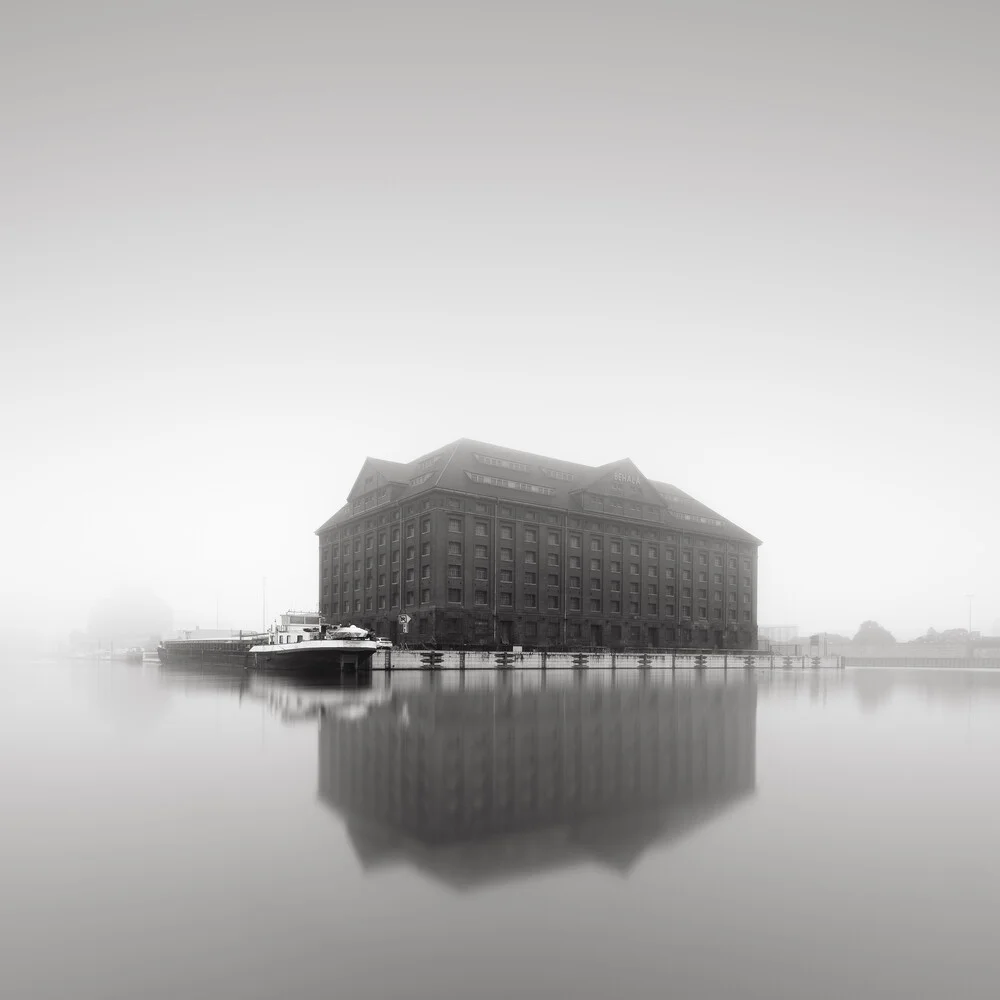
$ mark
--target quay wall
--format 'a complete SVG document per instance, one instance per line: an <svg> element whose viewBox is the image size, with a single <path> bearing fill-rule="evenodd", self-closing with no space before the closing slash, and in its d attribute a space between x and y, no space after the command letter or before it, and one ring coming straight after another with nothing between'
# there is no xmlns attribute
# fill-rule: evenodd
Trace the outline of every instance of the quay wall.
<svg viewBox="0 0 1000 1000"><path fill-rule="evenodd" d="M817 650L827 655L845 656L849 661L862 660L903 660L910 661L933 660L964 661L971 659L1000 660L1000 644L994 640L976 640L971 645L967 643L923 643L915 642L880 645L856 645L852 642L827 642L818 646L810 646L809 642L771 643L765 649L777 655L789 654L796 655L809 655Z"/></svg>
<svg viewBox="0 0 1000 1000"><path fill-rule="evenodd" d="M844 665L842 656L794 656L772 655L755 651L699 654L689 653L580 653L531 651L519 653L484 651L453 651L381 650L376 653L372 661L372 670L492 670L515 669L521 671L543 670L618 669L624 670L773 669L839 669Z"/></svg>
<svg viewBox="0 0 1000 1000"><path fill-rule="evenodd" d="M989 658L977 655L972 657L908 657L890 656L886 657L866 656L851 656L843 657L844 665L848 667L924 668L929 669L1000 669L1000 658L996 657Z"/></svg>

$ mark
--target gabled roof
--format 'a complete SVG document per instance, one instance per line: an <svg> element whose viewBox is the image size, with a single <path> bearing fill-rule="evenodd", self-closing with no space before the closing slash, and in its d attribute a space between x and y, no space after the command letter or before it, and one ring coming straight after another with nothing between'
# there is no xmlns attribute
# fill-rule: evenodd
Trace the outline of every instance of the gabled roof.
<svg viewBox="0 0 1000 1000"><path fill-rule="evenodd" d="M493 496L496 489L488 484L475 482L468 473L532 485L549 492L534 495L538 501L566 507L571 506L570 494L580 479L594 471L589 467L468 439L461 439L451 444L448 462L433 486L440 488ZM509 466L488 464L479 460L476 456L512 464ZM552 476L553 471L573 478L563 479ZM521 495L522 501L533 495L527 491Z"/></svg>
<svg viewBox="0 0 1000 1000"><path fill-rule="evenodd" d="M409 479L408 466L404 464L375 458L368 456L365 460L348 495L349 500L363 491L363 483L367 474L374 473L376 477L380 477L385 482L407 483Z"/></svg>
<svg viewBox="0 0 1000 1000"><path fill-rule="evenodd" d="M671 510L681 514L690 514L695 518L703 517L713 520L721 520L726 534L761 545L761 540L675 486L667 483L651 481ZM678 518L677 523L682 526L685 522L683 518ZM701 521L692 521L693 526L700 525Z"/></svg>
<svg viewBox="0 0 1000 1000"><path fill-rule="evenodd" d="M674 486L648 479L628 457L594 467L464 438L454 441L406 463L367 457L351 491L351 499L357 494L367 470L373 469L388 482L403 487L394 494L394 501L436 488L495 497L496 487L473 477L485 477L524 484L510 497L571 509L580 509L579 495L620 471L636 476L641 485L631 498L645 502L665 504L676 518L661 523L683 529L689 519L691 530L710 530L760 545L760 540ZM350 517L349 503L317 530L317 534ZM439 455L439 461L429 466L427 462Z"/></svg>
<svg viewBox="0 0 1000 1000"><path fill-rule="evenodd" d="M581 478L581 482L573 492L582 492L588 490L596 491L597 487L606 481L610 486L615 484L614 477L616 473L624 473L635 478L639 485L630 499L639 500L652 503L660 503L662 498L658 495L654 484L642 473L631 459L623 458L603 465L590 470L590 475ZM648 484L649 489L645 490L641 487L643 483Z"/></svg>
<svg viewBox="0 0 1000 1000"><path fill-rule="evenodd" d="M388 481L395 482L405 482L409 475L408 471L410 467L408 464L370 457L367 457L366 463L384 476Z"/></svg>

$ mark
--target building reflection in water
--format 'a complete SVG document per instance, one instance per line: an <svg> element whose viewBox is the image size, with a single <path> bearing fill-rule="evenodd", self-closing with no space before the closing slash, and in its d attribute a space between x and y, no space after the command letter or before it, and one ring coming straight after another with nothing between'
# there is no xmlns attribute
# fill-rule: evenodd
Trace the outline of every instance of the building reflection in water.
<svg viewBox="0 0 1000 1000"><path fill-rule="evenodd" d="M326 804L346 817L348 832L361 863L368 869L396 861L409 863L460 889L563 865L593 862L627 873L646 849L692 830L755 790L756 695L754 680L730 673L724 680L672 682L669 674L623 685L578 676L530 690L502 677L483 690L444 689L428 678L415 690L392 689L384 702L326 712L319 722L319 795Z"/></svg>

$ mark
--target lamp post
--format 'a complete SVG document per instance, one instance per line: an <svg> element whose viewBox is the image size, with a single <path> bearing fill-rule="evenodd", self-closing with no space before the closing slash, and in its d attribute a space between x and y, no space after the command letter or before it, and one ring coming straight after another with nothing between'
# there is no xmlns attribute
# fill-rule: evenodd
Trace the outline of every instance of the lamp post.
<svg viewBox="0 0 1000 1000"><path fill-rule="evenodd" d="M972 636L972 602L975 595L971 594L966 594L965 596L968 601L968 637L971 642Z"/></svg>

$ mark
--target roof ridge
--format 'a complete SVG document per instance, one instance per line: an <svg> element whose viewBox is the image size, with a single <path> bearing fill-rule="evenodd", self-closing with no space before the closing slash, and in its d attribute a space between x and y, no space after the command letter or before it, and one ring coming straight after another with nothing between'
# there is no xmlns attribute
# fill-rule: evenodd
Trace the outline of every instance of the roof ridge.
<svg viewBox="0 0 1000 1000"><path fill-rule="evenodd" d="M461 443L461 439L451 443L451 451L446 460L438 472L437 476L434 481L434 487L437 487L438 484L450 465L452 460L457 452Z"/></svg>
<svg viewBox="0 0 1000 1000"><path fill-rule="evenodd" d="M401 468L407 468L411 463L403 463L394 461L389 459L379 458L372 456L366 456L365 463L371 462L385 466L389 466Z"/></svg>
<svg viewBox="0 0 1000 1000"><path fill-rule="evenodd" d="M472 446L482 446L504 452L512 453L531 458L541 462L550 462L576 469L594 470L602 467L555 457L528 450L467 438L462 438L457 444L463 443ZM614 464L617 459L604 464L609 466Z"/></svg>

